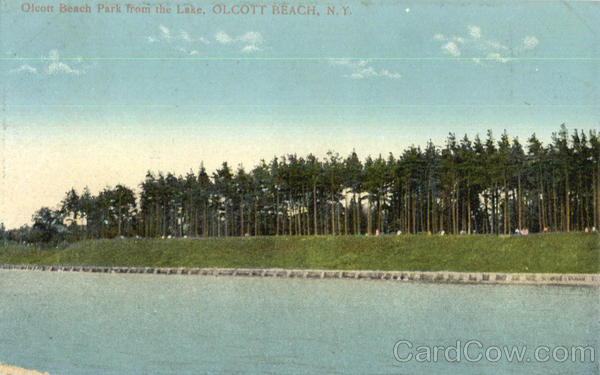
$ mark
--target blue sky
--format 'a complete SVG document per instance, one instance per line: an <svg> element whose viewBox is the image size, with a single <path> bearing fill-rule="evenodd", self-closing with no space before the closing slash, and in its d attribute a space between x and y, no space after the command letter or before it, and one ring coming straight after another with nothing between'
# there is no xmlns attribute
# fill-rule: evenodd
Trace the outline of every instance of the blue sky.
<svg viewBox="0 0 600 375"><path fill-rule="evenodd" d="M511 1L434 2L348 1L352 16L325 17L326 3L316 3L322 16L226 16L210 14L211 3L194 2L207 10L206 16L106 14L23 14L20 1L3 1L3 17L0 26L0 75L3 104L2 196L0 220L11 226L24 224L39 205L54 205L71 186L79 189L88 184L94 191L120 182L135 186L149 169L184 173L197 167L202 159L210 169L225 160L251 167L260 159L283 153L324 153L331 148L344 154L356 149L360 154L398 153L409 144L424 145L428 138L441 145L449 132L484 135L489 128L499 135L504 129L523 140L534 131L545 141L564 121L571 129L599 129L599 4L595 2Z"/></svg>

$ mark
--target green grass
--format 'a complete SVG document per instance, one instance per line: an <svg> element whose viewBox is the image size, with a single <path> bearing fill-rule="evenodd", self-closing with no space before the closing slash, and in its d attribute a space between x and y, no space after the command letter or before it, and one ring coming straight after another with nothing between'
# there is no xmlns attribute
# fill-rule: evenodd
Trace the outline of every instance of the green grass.
<svg viewBox="0 0 600 375"><path fill-rule="evenodd" d="M119 266L184 267L310 268L319 269L404 270L434 271L438 270L461 271L575 273L598 273L600 269L600 235L579 233L557 233L551 234L523 236L499 236L487 235L465 236L428 236L422 235L370 237L345 236L333 237L276 237L197 239L122 239L84 241L57 248L40 248L9 244L0 245L0 263L23 264L81 264Z"/></svg>

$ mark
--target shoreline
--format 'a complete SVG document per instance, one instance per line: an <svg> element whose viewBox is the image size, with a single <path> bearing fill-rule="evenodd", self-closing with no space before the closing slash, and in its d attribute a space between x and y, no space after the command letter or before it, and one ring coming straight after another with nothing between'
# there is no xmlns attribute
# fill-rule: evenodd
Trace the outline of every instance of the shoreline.
<svg viewBox="0 0 600 375"><path fill-rule="evenodd" d="M462 284L494 284L517 285L562 285L600 287L600 274L523 273L485 272L429 271L389 271L367 270L336 270L302 269L260 268L197 268L175 267L134 267L70 265L32 265L0 264L0 269L7 270L17 270L63 272L104 273L135 274L215 276L260 277L316 279L344 279L367 280L383 280L403 282L416 282Z"/></svg>

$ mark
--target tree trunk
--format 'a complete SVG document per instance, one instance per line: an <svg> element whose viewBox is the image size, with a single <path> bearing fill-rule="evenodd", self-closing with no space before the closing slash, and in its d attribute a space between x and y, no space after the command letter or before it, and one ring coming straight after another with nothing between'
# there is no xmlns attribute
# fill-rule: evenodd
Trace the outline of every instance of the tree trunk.
<svg viewBox="0 0 600 375"><path fill-rule="evenodd" d="M219 219L221 219L219 210L217 208L216 214L215 212L216 226L216 237L221 237L221 224L220 226L221 220Z"/></svg>
<svg viewBox="0 0 600 375"><path fill-rule="evenodd" d="M309 200L308 196L309 195L304 192L303 197L304 197L304 201L305 217L304 224L305 222L305 234L309 236L311 235L310 224L309 204Z"/></svg>
<svg viewBox="0 0 600 375"><path fill-rule="evenodd" d="M440 232L444 231L444 196L442 195L440 202Z"/></svg>
<svg viewBox="0 0 600 375"><path fill-rule="evenodd" d="M376 230L380 231L381 233L381 200L380 195L378 192L377 201L377 211L378 209L377 215L377 219Z"/></svg>
<svg viewBox="0 0 600 375"><path fill-rule="evenodd" d="M557 198L556 185L554 177L554 172L553 175L553 217L554 231L557 231L559 227L558 219L557 204Z"/></svg>
<svg viewBox="0 0 600 375"><path fill-rule="evenodd" d="M427 215L426 220L427 226L426 230L429 235L431 233L430 220L430 192L429 179L428 177L427 186Z"/></svg>
<svg viewBox="0 0 600 375"><path fill-rule="evenodd" d="M276 228L275 235L278 236L279 236L280 232L280 218L279 220L280 204L279 191L277 191L276 194L276 210L275 214L276 222Z"/></svg>
<svg viewBox="0 0 600 375"><path fill-rule="evenodd" d="M488 194L486 193L484 193L484 216L485 218L483 231L487 234L490 232L489 227L489 221L488 202Z"/></svg>
<svg viewBox="0 0 600 375"><path fill-rule="evenodd" d="M231 203L230 218L230 236L235 236L235 227L236 229L235 222L235 209L233 203L233 199Z"/></svg>
<svg viewBox="0 0 600 375"><path fill-rule="evenodd" d="M252 211L252 207L250 204L247 209L246 215L248 219L247 221L246 228L246 233L251 234L252 232L251 227L252 229L251 223Z"/></svg>
<svg viewBox="0 0 600 375"><path fill-rule="evenodd" d="M225 224L224 232L224 236L227 237L229 236L230 227L229 222L229 211L227 206L226 204L225 211L225 215L224 226ZM232 227L231 230L233 229Z"/></svg>
<svg viewBox="0 0 600 375"><path fill-rule="evenodd" d="M579 222L577 226L577 227L579 231L583 231L584 229L585 224L584 219L584 211L583 209L585 201L584 194L583 196L582 189L581 172L579 172L578 175L578 198L577 202L579 214Z"/></svg>
<svg viewBox="0 0 600 375"><path fill-rule="evenodd" d="M155 202L156 223L156 236L160 237L160 228L159 224L160 220L160 211L158 206L158 202Z"/></svg>
<svg viewBox="0 0 600 375"><path fill-rule="evenodd" d="M417 220L416 215L417 217L416 206L416 194L414 197L411 195L412 216L412 233L416 234L417 232L416 222Z"/></svg>
<svg viewBox="0 0 600 375"><path fill-rule="evenodd" d="M341 235L342 230L341 229L341 225L340 208L336 203L337 224L337 234L340 235Z"/></svg>
<svg viewBox="0 0 600 375"><path fill-rule="evenodd" d="M293 210L292 212L292 216L288 215L288 234L290 237L293 233ZM290 203L288 205L288 212L290 212L292 208ZM289 201L290 202L291 202L291 196Z"/></svg>
<svg viewBox="0 0 600 375"><path fill-rule="evenodd" d="M335 218L335 212L334 197L334 193L332 189L331 196L331 233L332 235L336 235Z"/></svg>
<svg viewBox="0 0 600 375"><path fill-rule="evenodd" d="M470 192L470 184L468 180L467 183L467 233L470 234L472 233L471 218L471 211Z"/></svg>
<svg viewBox="0 0 600 375"><path fill-rule="evenodd" d="M598 229L598 203L597 180L596 172L593 168L592 186L593 184L593 226Z"/></svg>
<svg viewBox="0 0 600 375"><path fill-rule="evenodd" d="M358 205L356 199L356 194L354 191L352 201L354 209L353 222L354 235L359 233L357 223L358 209Z"/></svg>
<svg viewBox="0 0 600 375"><path fill-rule="evenodd" d="M521 181L521 175L519 171L518 178L518 189L517 193L518 209L518 225L519 231L522 227L523 229L522 220L522 210Z"/></svg>
<svg viewBox="0 0 600 375"><path fill-rule="evenodd" d="M372 224L371 205L371 199L370 194L368 198L367 217L367 226L368 226L367 230L367 234L370 235L372 234Z"/></svg>
<svg viewBox="0 0 600 375"><path fill-rule="evenodd" d="M457 192L456 196L457 204L457 224L456 233L458 234L466 228L465 216L464 209L465 211L465 206L464 202L461 198L460 192L461 182L457 183Z"/></svg>
<svg viewBox="0 0 600 375"><path fill-rule="evenodd" d="M431 213L432 221L432 225L431 229L432 233L436 233L438 232L437 221L438 221L437 216L437 203L432 194L432 215Z"/></svg>
<svg viewBox="0 0 600 375"><path fill-rule="evenodd" d="M348 198L346 193L345 198L344 217L344 235L348 235Z"/></svg>
<svg viewBox="0 0 600 375"><path fill-rule="evenodd" d="M194 225L193 232L194 237L198 237L198 208L195 204L194 206L193 221L193 227Z"/></svg>
<svg viewBox="0 0 600 375"><path fill-rule="evenodd" d="M260 234L259 224L258 205L258 197L255 197L254 208L255 213L254 218L254 226L255 226L254 230L254 234L255 236L259 236L261 233Z"/></svg>
<svg viewBox="0 0 600 375"><path fill-rule="evenodd" d="M325 202L325 204L322 205L323 211L323 218L322 222L323 228L323 234L325 235L329 235L329 222L328 209Z"/></svg>
<svg viewBox="0 0 600 375"><path fill-rule="evenodd" d="M540 193L538 196L539 206L539 224L541 227L540 231L543 232L546 227L545 219L544 204L544 196L543 177L540 169L539 175Z"/></svg>
<svg viewBox="0 0 600 375"><path fill-rule="evenodd" d="M456 231L456 226L457 228L456 221L456 195L455 197L456 191L456 180L454 176L453 177L452 185L451 198L451 210L452 230L453 234L457 234Z"/></svg>
<svg viewBox="0 0 600 375"><path fill-rule="evenodd" d="M244 236L244 205L242 204L240 204L240 236Z"/></svg>
<svg viewBox="0 0 600 375"><path fill-rule="evenodd" d="M296 234L298 235L302 235L302 216L300 210L300 206L296 204L295 203L296 219Z"/></svg>
<svg viewBox="0 0 600 375"><path fill-rule="evenodd" d="M208 233L207 218L208 213L207 212L207 202L205 201L203 205L204 205L203 219L203 237L208 237Z"/></svg>
<svg viewBox="0 0 600 375"><path fill-rule="evenodd" d="M600 160L598 163L597 161L596 182L596 208L595 206L596 214L596 221L595 228L600 231Z"/></svg>
<svg viewBox="0 0 600 375"><path fill-rule="evenodd" d="M421 195L418 200L419 202L419 228L417 228L417 231L421 231L421 233L424 229L424 224L423 205L423 200Z"/></svg>
<svg viewBox="0 0 600 375"><path fill-rule="evenodd" d="M357 206L357 230L358 230L357 234L360 235L362 234L361 226L362 206L361 194L359 193L358 197Z"/></svg>
<svg viewBox="0 0 600 375"><path fill-rule="evenodd" d="M503 219L504 227L504 234L509 234L510 229L509 227L508 220L509 222L508 213L508 204L509 200L508 197L507 178L506 173L506 169L504 169L503 177L504 189L504 205L503 209L504 221Z"/></svg>
<svg viewBox="0 0 600 375"><path fill-rule="evenodd" d="M406 190L404 194L403 205L404 205L403 209L403 213L404 229L405 233L410 234L411 230L410 217L410 198L408 190Z"/></svg>
<svg viewBox="0 0 600 375"><path fill-rule="evenodd" d="M495 185L494 188L491 194L492 214L492 221L491 225L493 233L498 235L499 233L498 217L497 202L497 190Z"/></svg>
<svg viewBox="0 0 600 375"><path fill-rule="evenodd" d="M313 234L318 236L318 226L317 211L317 207L316 188L316 183L317 182L313 183L313 212L314 230Z"/></svg>
<svg viewBox="0 0 600 375"><path fill-rule="evenodd" d="M565 206L566 232L570 232L570 211L569 192L570 194L569 187L569 174L567 169L565 167Z"/></svg>

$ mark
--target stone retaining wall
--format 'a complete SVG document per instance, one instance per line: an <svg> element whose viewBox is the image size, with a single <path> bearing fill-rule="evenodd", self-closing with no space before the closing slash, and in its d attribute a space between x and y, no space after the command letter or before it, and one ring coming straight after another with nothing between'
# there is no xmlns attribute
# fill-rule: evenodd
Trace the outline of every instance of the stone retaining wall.
<svg viewBox="0 0 600 375"><path fill-rule="evenodd" d="M455 272L445 271L431 272L409 271L369 271L296 269L222 268L179 268L145 267L126 267L55 265L24 265L0 264L0 269L69 272L143 274L182 275L258 277L298 278L315 279L352 279L375 280L391 280L403 282L461 283L492 284L521 284L544 285L571 285L600 287L600 274L561 274L539 273L510 273L488 272Z"/></svg>

